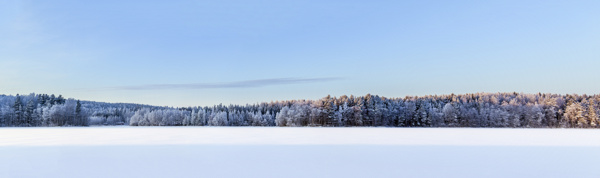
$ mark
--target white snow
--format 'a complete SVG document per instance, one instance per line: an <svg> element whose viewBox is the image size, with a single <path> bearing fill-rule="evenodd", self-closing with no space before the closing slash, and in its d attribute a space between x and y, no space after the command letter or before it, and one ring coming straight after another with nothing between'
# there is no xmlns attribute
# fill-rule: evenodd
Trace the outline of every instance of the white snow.
<svg viewBox="0 0 600 178"><path fill-rule="evenodd" d="M600 177L600 129L472 129L440 128L290 128L268 127L86 127L67 128L0 128L0 177Z"/></svg>
<svg viewBox="0 0 600 178"><path fill-rule="evenodd" d="M88 127L68 127L66 128L8 128L0 129L0 146L64 146L71 145L75 146L98 145L106 146L111 145L231 145L412 145L471 146L600 146L600 130L596 129L498 129L448 128L338 128L258 127Z"/></svg>

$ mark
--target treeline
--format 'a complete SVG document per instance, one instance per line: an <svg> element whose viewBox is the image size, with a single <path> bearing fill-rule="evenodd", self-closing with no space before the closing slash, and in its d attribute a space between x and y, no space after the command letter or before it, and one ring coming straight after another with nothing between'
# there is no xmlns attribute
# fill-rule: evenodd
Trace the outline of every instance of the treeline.
<svg viewBox="0 0 600 178"><path fill-rule="evenodd" d="M4 95L0 95L0 127L25 127L48 126L77 126L100 125L123 125L128 124L129 119L135 111L141 108L164 108L146 105L115 103L108 103L85 101L81 101L73 99L66 99L61 95L57 96L44 94L17 95L16 96Z"/></svg>
<svg viewBox="0 0 600 178"><path fill-rule="evenodd" d="M62 126L66 125L79 126L84 126L88 125L86 113L82 111L81 102L70 99L64 99L61 94L57 97L54 95L38 95L32 94L25 96L21 96L17 94L15 97L8 97L6 96L0 97L0 103L2 103L0 110L0 126L32 127L35 126Z"/></svg>
<svg viewBox="0 0 600 178"><path fill-rule="evenodd" d="M500 127L523 128L598 128L599 105L600 95L576 95L501 93L475 93L459 95L412 96L401 98L388 98L375 95L334 97L328 96L318 100L301 100L281 101L248 105L217 105L210 107L197 107L177 108L130 104L118 104L87 102L80 104L75 100L49 96L45 99L39 99L40 95L30 95L26 97L15 97L12 108L3 103L10 103L11 96L0 97L2 106L0 122L3 126L58 126L71 125L75 126L96 125L166 126L285 126L302 127L307 126L340 127L369 126L400 127ZM34 102L32 98L37 98Z"/></svg>

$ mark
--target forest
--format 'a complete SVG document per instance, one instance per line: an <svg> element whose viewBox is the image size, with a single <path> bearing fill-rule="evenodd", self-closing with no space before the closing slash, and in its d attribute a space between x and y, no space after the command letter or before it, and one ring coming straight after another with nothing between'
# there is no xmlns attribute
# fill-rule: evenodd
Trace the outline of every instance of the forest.
<svg viewBox="0 0 600 178"><path fill-rule="evenodd" d="M461 127L520 128L599 128L599 107L600 95L554 94L528 94L512 92L514 93L483 93L417 96L409 96L402 98L388 98L376 95L354 96L325 97L317 100L295 100L266 102L242 105L223 105L188 107L177 108L125 103L109 103L66 99L61 95L34 94L24 95L0 95L0 126L5 127L68 126L111 125L150 126L271 126L294 127Z"/></svg>

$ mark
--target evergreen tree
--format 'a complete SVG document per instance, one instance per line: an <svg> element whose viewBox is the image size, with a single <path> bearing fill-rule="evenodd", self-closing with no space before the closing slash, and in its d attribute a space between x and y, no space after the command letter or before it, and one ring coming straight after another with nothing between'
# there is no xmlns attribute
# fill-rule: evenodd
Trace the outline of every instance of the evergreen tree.
<svg viewBox="0 0 600 178"><path fill-rule="evenodd" d="M13 121L14 123L12 124L19 126L23 123L22 118L23 120L23 106L21 100L21 98L19 94L17 94L15 100L13 107L14 113Z"/></svg>
<svg viewBox="0 0 600 178"><path fill-rule="evenodd" d="M34 100L32 99L30 99L27 104L25 111L24 119L25 121L24 125L27 126L33 126L37 124L34 121L34 111L35 107Z"/></svg>
<svg viewBox="0 0 600 178"><path fill-rule="evenodd" d="M64 104L66 100L62 95L59 95L56 99L56 104Z"/></svg>
<svg viewBox="0 0 600 178"><path fill-rule="evenodd" d="M83 121L83 117L81 115L81 105L79 100L78 99L76 103L75 116L75 123L73 124L78 125L84 125L85 123Z"/></svg>
<svg viewBox="0 0 600 178"><path fill-rule="evenodd" d="M49 98L47 102L48 105L51 106L55 104L56 104L56 98L54 94L52 94Z"/></svg>
<svg viewBox="0 0 600 178"><path fill-rule="evenodd" d="M598 119L596 111L596 104L594 99L592 98L588 105L586 116L587 116L588 122L591 127L596 127L598 124Z"/></svg>
<svg viewBox="0 0 600 178"><path fill-rule="evenodd" d="M46 98L45 96L44 98L45 94L38 94L37 97L38 102L40 105L44 105L46 102Z"/></svg>

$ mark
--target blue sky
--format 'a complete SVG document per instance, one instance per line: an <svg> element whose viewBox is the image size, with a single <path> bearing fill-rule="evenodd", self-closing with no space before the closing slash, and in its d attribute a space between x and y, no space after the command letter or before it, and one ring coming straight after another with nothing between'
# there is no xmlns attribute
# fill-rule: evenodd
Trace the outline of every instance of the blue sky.
<svg viewBox="0 0 600 178"><path fill-rule="evenodd" d="M600 91L600 41L600 1L351 1L226 0L222 1L73 1L64 0L48 1L0 0L0 94L53 93L79 99L112 102L130 102L167 106L184 106L255 103L264 101L296 99L317 99L327 95L363 95L369 93L392 97L418 95L482 92L538 92L596 94Z"/></svg>

